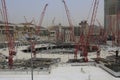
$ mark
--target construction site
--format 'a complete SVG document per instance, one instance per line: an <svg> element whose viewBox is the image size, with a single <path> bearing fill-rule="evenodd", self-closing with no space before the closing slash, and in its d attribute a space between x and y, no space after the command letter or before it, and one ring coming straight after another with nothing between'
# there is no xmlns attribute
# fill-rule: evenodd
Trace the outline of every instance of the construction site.
<svg viewBox="0 0 120 80"><path fill-rule="evenodd" d="M92 4L89 12L90 12L88 17L90 21L86 20L83 20L78 23L78 26L75 26L73 23L72 17L70 13L71 12L67 4L67 0L61 0L61 3L63 3L64 11L68 21L67 21L69 25L67 26L60 24L51 26L47 28L43 27L42 26L43 21L48 9L49 5L48 3L43 6L38 24L34 24L35 21L34 18L29 22L25 15L24 18L25 22L23 23L18 24L12 23L9 22L8 12L8 8L6 2L6 0L1 0L1 5L0 9L1 17L2 18L0 22L0 72L2 72L0 75L0 79L9 80L9 77L5 77L5 74L11 74L12 77L11 80L15 77L15 80L21 79L22 80L29 80L29 79L33 80L34 73L36 77L36 80L37 80L45 78L45 80L49 80L49 78L59 80L69 79L65 76L71 75L66 72L63 71L67 71L72 74L72 72L75 73L73 70L74 69L78 75L83 77L79 77L83 80L119 80L120 78L120 53L119 55L120 47L120 0L104 0L104 24L103 26L97 17L98 10L99 8L100 0L91 0ZM97 78L99 74L96 73L97 75L93 77L94 72L94 68L99 71L97 72L105 75L99 79ZM12 76L16 74L18 77L20 73L25 74L25 78L19 78ZM76 80L77 75L73 75L76 77L71 78L72 80ZM68 75L64 76L63 77L62 73L66 73ZM52 21L53 25L55 21L55 17ZM45 75L47 74L51 75L49 77ZM30 76L27 75L31 75L31 78L27 78L30 77ZM59 76L57 75L61 75L61 77Z"/></svg>

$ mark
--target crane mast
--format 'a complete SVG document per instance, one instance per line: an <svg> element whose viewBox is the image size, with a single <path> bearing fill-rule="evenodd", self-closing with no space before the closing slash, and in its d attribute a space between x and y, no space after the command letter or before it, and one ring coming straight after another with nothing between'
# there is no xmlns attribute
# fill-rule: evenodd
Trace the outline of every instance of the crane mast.
<svg viewBox="0 0 120 80"><path fill-rule="evenodd" d="M5 27L6 31L5 29L6 33L6 36L8 44L9 55L8 60L9 64L9 68L12 69L13 65L13 55L17 54L16 53L15 48L14 37L15 36L10 33L10 29L8 25L9 24L8 21L7 9L5 0L1 0L2 5L3 17L5 23Z"/></svg>
<svg viewBox="0 0 120 80"><path fill-rule="evenodd" d="M70 14L69 10L66 4L65 0L63 0L64 5L65 7L67 18L69 23L70 29L70 41L75 41L74 34L74 26L73 26Z"/></svg>
<svg viewBox="0 0 120 80"><path fill-rule="evenodd" d="M97 10L98 9L98 5L99 5L99 0L95 0L93 1L94 5L92 4L93 5L93 12L92 12L91 22L90 22L90 27L87 35L85 40L85 36L83 34L82 35L80 35L80 41L78 42L78 44L76 44L76 50L75 50L75 59L77 59L77 53L79 48L81 48L82 51L82 56L84 56L84 60L86 62L88 61L87 55L88 56L88 47L89 47L90 35L92 35L93 32L93 26L96 18ZM79 45L81 45L81 47ZM81 43L79 44L79 43Z"/></svg>

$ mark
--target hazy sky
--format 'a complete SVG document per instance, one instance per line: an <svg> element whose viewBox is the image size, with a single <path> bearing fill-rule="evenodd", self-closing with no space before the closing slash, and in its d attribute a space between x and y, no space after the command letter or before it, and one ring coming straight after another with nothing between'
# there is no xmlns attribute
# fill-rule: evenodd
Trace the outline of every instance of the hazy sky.
<svg viewBox="0 0 120 80"><path fill-rule="evenodd" d="M42 25L43 26L47 26L52 25L52 21L54 18L55 16L55 23L56 25L60 23L63 25L69 25L68 23L66 14L63 2L61 1L63 0L6 0L7 7L8 11L9 21L15 23L20 23L25 22L24 16L26 16L27 20L30 21L31 21L33 17L34 17L34 18L36 22L37 23L38 23L40 16L41 13L45 4L48 3L48 5L45 15ZM90 8L92 4L92 1L94 0L65 0L70 12L71 18L72 16L72 21L74 25L78 25L78 24L81 20L85 20L87 17L89 13ZM98 11L97 18L103 25L104 19L104 1L102 0L100 0L99 8ZM0 9L1 7L1 1L0 3ZM1 20L1 16L0 14L0 18Z"/></svg>

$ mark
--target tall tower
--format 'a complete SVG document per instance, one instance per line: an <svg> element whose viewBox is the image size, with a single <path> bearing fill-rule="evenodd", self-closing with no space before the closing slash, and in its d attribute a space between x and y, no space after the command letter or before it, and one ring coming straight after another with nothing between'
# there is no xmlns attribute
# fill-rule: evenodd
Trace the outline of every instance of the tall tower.
<svg viewBox="0 0 120 80"><path fill-rule="evenodd" d="M120 16L119 18L120 14L120 0L104 0L104 22L105 30L107 31L108 35L111 35L111 31L112 33L116 33L118 29L120 26L119 20Z"/></svg>

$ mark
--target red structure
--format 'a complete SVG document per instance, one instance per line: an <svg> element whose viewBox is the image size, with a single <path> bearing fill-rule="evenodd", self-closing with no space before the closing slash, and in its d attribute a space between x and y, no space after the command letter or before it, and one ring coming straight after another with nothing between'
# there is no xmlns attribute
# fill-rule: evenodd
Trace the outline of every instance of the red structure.
<svg viewBox="0 0 120 80"><path fill-rule="evenodd" d="M99 3L99 0L93 0L93 3L95 3L91 5L93 5L92 17L91 18L90 27L87 35L86 37L83 33L80 37L80 40L77 44L76 42L77 46L76 44L75 49L74 58L77 59L77 54L79 49L80 50L81 49L83 53L82 57L83 56L84 57L84 61L87 62L88 60L87 55L88 57L88 47L90 47L90 46L89 42L92 41L91 37L90 37L93 33L93 27L96 17L98 7ZM70 37L71 41L75 41L74 32L73 26L70 15L68 8L65 2L65 0L63 0L63 1L65 8L68 20L70 27L71 32L71 36Z"/></svg>
<svg viewBox="0 0 120 80"><path fill-rule="evenodd" d="M70 30L70 41L75 42L74 29L74 28L71 18L69 10L66 4L65 0L63 0L63 1L65 8L67 16L68 22L69 22ZM74 59L77 59L77 54L79 46L79 42L75 47L76 51L75 49L74 55Z"/></svg>
<svg viewBox="0 0 120 80"><path fill-rule="evenodd" d="M9 68L12 69L13 65L13 57L16 53L14 39L14 33L10 33L10 30L8 24L8 20L7 9L5 0L1 0L2 6L3 19L4 19L6 31L6 36L8 44L9 55L8 59L9 63Z"/></svg>
<svg viewBox="0 0 120 80"><path fill-rule="evenodd" d="M44 7L44 8L41 14L39 23L38 23L36 35L39 35L40 33L40 28L42 24L42 22L44 18L45 12L48 5L47 3ZM36 58L36 54L35 45L36 44L34 40L34 42L31 41L31 48L33 49L31 49L33 53L34 57L35 58Z"/></svg>
<svg viewBox="0 0 120 80"><path fill-rule="evenodd" d="M71 18L69 10L66 4L65 0L63 0L63 1L65 8L67 16L67 17L69 24L71 32L70 33L70 41L73 41L71 42L75 41L74 32L74 28Z"/></svg>
<svg viewBox="0 0 120 80"><path fill-rule="evenodd" d="M41 14L39 23L36 30L36 35L39 36L40 32L40 28L42 24L42 22L44 18L45 12L48 5L47 3L44 7L44 8ZM34 40L33 41L31 37L33 35L29 33L28 35L31 39L30 41L29 41L31 45L30 47L32 54L33 52L33 57L36 58L36 53L35 46L36 42ZM24 18L27 24L28 24L27 27L29 27L29 24L33 24L31 23L35 20L34 19L29 23L24 15Z"/></svg>
<svg viewBox="0 0 120 80"><path fill-rule="evenodd" d="M42 24L44 17L46 9L48 5L47 3L46 5L45 5L40 17L40 20L37 27L37 36L40 32L40 28Z"/></svg>
<svg viewBox="0 0 120 80"><path fill-rule="evenodd" d="M98 7L99 3L99 0L94 0L93 11L92 10L92 15L90 23L90 27L88 33L86 37L82 37L86 39L85 40L84 44L82 39L81 38L80 43L83 44L82 47L82 49L84 60L86 63L88 60L88 56L87 58L88 54L88 47L90 47L90 41L92 41L92 38L90 37L93 33L93 27L96 17Z"/></svg>

